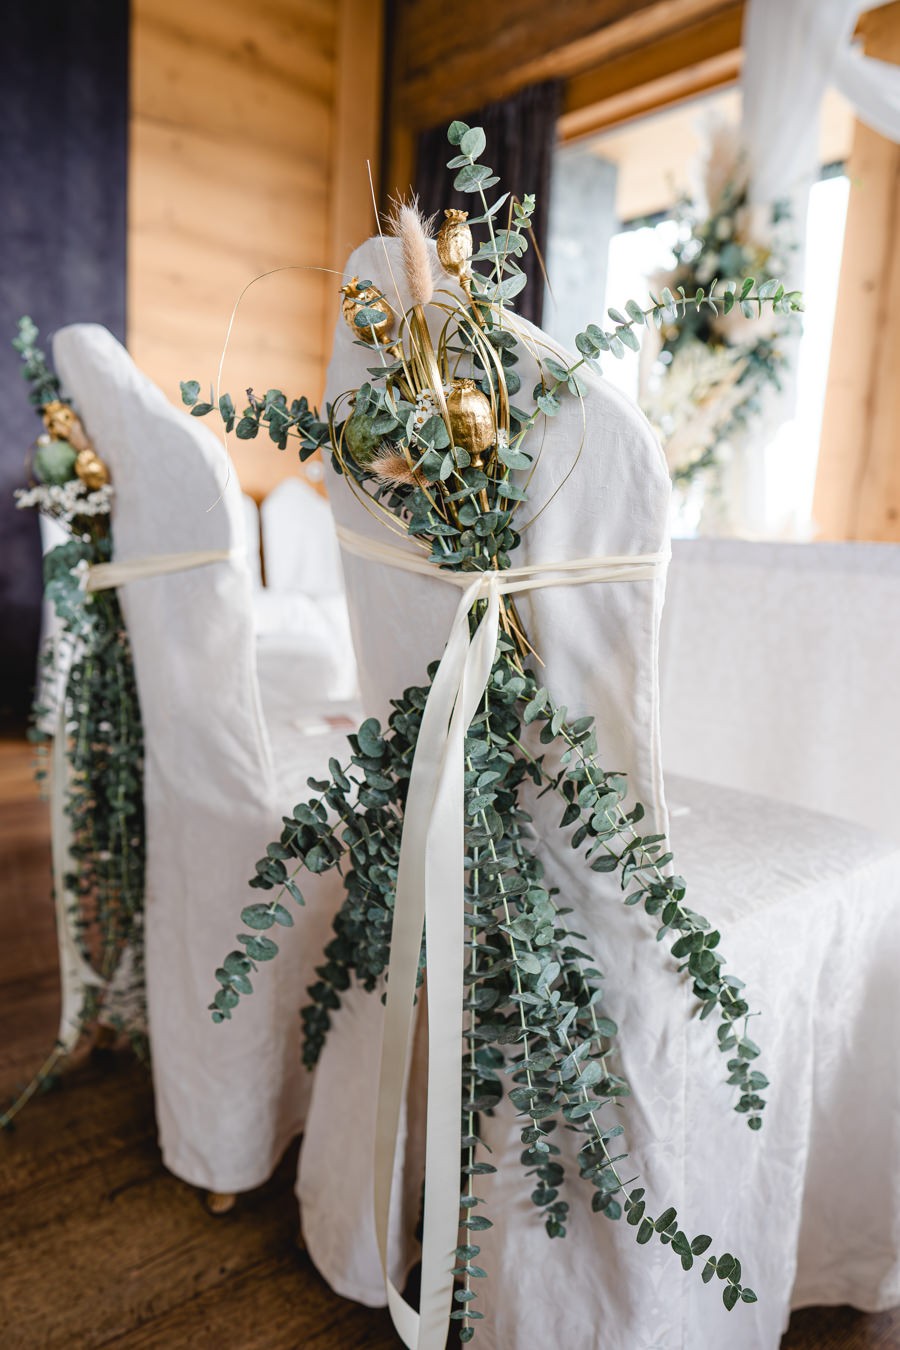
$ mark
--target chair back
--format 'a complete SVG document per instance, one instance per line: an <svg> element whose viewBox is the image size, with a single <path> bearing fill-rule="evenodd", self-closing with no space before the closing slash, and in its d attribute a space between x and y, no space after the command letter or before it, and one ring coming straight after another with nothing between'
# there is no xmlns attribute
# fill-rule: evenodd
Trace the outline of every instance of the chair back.
<svg viewBox="0 0 900 1350"><path fill-rule="evenodd" d="M242 493L242 503L244 515L244 532L248 566L252 589L257 592L263 585L262 572L260 510L255 498L246 493Z"/></svg>
<svg viewBox="0 0 900 1350"><path fill-rule="evenodd" d="M587 557L658 552L666 546L669 482L661 450L641 412L602 378L586 370L587 398L565 400L562 411L544 428L542 453L531 483L523 520L531 519L513 562L519 565ZM546 666L542 679L573 717L589 712L595 715L605 764L632 773L634 789L650 809L664 810L657 749L656 642L665 580L539 590L516 599L529 636ZM343 561L363 699L367 712L386 718L389 700L413 683L425 683L427 665L441 655L458 598L457 588L345 554ZM372 239L357 249L348 262L347 274L372 278L399 312L409 309L397 239ZM373 357L338 320L325 396L329 403L364 381ZM394 538L329 469L326 479L337 523L362 534L395 543ZM540 373L532 356L524 354L517 368L523 386L515 404L524 407ZM544 355L560 357L560 347L531 325L520 320L526 340Z"/></svg>
<svg viewBox="0 0 900 1350"><path fill-rule="evenodd" d="M281 482L264 500L260 508L267 586L275 590L298 592L317 599L343 594L343 583L340 556L332 512L327 499L299 478L288 478Z"/></svg>
<svg viewBox="0 0 900 1350"><path fill-rule="evenodd" d="M146 742L146 793L149 808L155 800L201 802L208 811L239 809L273 796L274 780L269 743L260 708L243 503L237 476L220 441L204 426L175 408L155 385L139 371L124 348L100 325L80 324L61 329L54 338L54 357L63 385L73 399L99 455L109 466L114 492L112 523L115 561L202 550L230 550L229 560L164 576L129 582L119 593L132 646Z"/></svg>

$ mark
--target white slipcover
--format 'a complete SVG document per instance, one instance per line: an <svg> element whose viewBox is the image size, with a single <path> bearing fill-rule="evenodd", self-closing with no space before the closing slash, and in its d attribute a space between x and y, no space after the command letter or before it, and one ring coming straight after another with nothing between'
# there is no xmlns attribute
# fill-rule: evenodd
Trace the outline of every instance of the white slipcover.
<svg viewBox="0 0 900 1350"><path fill-rule="evenodd" d="M866 824L900 843L900 715L897 697L897 673L900 668L900 546L875 543L755 543L732 540L699 540L675 541L661 635L661 679L663 758L665 769L714 783L754 792Z"/></svg>
<svg viewBox="0 0 900 1350"><path fill-rule="evenodd" d="M271 662L294 663L295 652L302 653L314 642L316 656L322 667L321 683L333 699L352 699L357 693L357 673L346 602L339 549L332 512L327 500L299 478L286 478L261 502L260 515L266 586L255 598L257 632L260 638L260 661L267 667Z"/></svg>
<svg viewBox="0 0 900 1350"><path fill-rule="evenodd" d="M262 586L260 512L256 500L247 493L242 493L242 505L244 516L244 533L248 567L253 591L257 592Z"/></svg>
<svg viewBox="0 0 900 1350"><path fill-rule="evenodd" d="M291 666L275 671L290 689L294 725L266 726L258 680L243 508L237 477L216 437L204 426L176 410L135 365L108 331L93 324L62 329L54 339L55 362L115 486L113 524L116 561L204 549L233 549L231 561L131 583L119 592L134 654L146 745L145 800L147 823L146 926L147 995L158 1123L164 1162L181 1179L220 1192L252 1188L267 1179L287 1144L303 1125L309 1081L301 1066L298 1010L327 936L340 889L336 877L305 879L308 906L293 929L275 929L282 955L253 976L255 994L243 1000L232 1021L214 1027L207 1008L217 986L213 972L236 943L241 908L260 896L246 887L255 862L281 830L281 817L303 793L307 775L320 773L331 754L342 755L346 744L319 715L316 689L298 685Z"/></svg>
<svg viewBox="0 0 900 1350"><path fill-rule="evenodd" d="M734 973L748 976L751 1001L764 1012L756 1032L773 1085L764 1130L754 1136L735 1113L711 1026L688 1020L693 1000L645 916L623 907L616 880L590 873L558 830L560 803L545 798L533 806L545 866L606 974L606 1008L621 1026L622 1070L635 1091L623 1114L632 1161L657 1208L674 1203L688 1232L713 1234L717 1251L734 1250L761 1302L725 1313L718 1284L708 1289L659 1244L637 1249L632 1228L590 1214L591 1191L577 1180L572 1136L557 1137L568 1158L569 1236L551 1243L527 1197L530 1187L518 1162L520 1122L507 1102L482 1126L499 1173L478 1179L496 1227L478 1236L488 1280L478 1282L478 1343L485 1350L528 1350L548 1344L590 1350L776 1350L793 1298L881 1306L900 1296L897 1247L898 1204L890 1190L900 1174L896 1113L900 1049L884 1031L900 1019L896 960L900 959L900 855L864 831L734 793L712 798L703 786L679 783L675 839L691 905L726 925L723 947ZM657 634L664 591L660 581L538 592L521 600L526 629L546 662L546 682L572 715L595 714L603 764L629 773L632 794L648 808L648 830L666 829L658 729ZM518 563L659 550L666 543L669 485L660 449L639 412L603 380L588 375L585 447L581 409L573 400L549 426L530 496L534 507L562 488L523 540ZM372 1135L382 1012L377 998L353 989L338 1012L316 1076L297 1182L304 1233L314 1263L338 1292L373 1306L385 1302L372 1221ZM427 664L441 653L458 596L441 583L345 555L344 563L365 711L386 719L390 697L424 678ZM414 1070L409 1085L405 1205L393 1236L393 1278L400 1281L415 1253L414 1230L420 1191L422 1076ZM330 400L361 383L371 359L339 320L325 396ZM379 526L333 476L328 485L339 524L379 538ZM352 255L346 274L370 277L394 295L380 242L371 240ZM536 374L523 358L521 406ZM388 240L395 276L402 276L397 244Z"/></svg>
<svg viewBox="0 0 900 1350"><path fill-rule="evenodd" d="M325 498L298 477L285 479L267 495L260 507L267 585L280 591L298 591L316 598L343 594L344 589L340 554L331 507Z"/></svg>

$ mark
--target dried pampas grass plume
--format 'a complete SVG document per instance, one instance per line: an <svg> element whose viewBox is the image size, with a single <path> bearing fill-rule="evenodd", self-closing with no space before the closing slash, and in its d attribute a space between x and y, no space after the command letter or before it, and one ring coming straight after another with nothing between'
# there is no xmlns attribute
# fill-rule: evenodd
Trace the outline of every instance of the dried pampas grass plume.
<svg viewBox="0 0 900 1350"><path fill-rule="evenodd" d="M419 209L417 199L410 203L394 202L389 224L392 233L400 239L404 270L409 288L412 305L424 307L431 301L434 291L434 279L432 257L428 244L431 234L431 222L425 219Z"/></svg>
<svg viewBox="0 0 900 1350"><path fill-rule="evenodd" d="M389 449L384 449L371 461L370 470L380 481L392 485L416 486L421 484L423 480L414 468L410 464L403 454Z"/></svg>

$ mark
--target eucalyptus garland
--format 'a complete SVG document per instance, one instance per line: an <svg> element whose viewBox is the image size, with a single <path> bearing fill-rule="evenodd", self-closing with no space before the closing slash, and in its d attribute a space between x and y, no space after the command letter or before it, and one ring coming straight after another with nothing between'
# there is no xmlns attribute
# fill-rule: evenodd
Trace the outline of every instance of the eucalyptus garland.
<svg viewBox="0 0 900 1350"><path fill-rule="evenodd" d="M656 363L642 381L640 404L660 436L675 485L684 487L700 478L713 479L738 434L761 411L765 390L780 390L790 362L784 334L798 331L799 323L761 325L746 321L760 318L754 295L770 299L785 293L779 278L795 248L791 210L788 201L762 208L750 207L746 162L730 126L711 126L702 193L679 198L673 215L679 229L672 248L673 264L651 278L666 307L659 335ZM746 277L731 309L716 313L707 307L679 306L678 302L716 284L713 278L725 275ZM792 310L802 310L799 293L791 292Z"/></svg>
<svg viewBox="0 0 900 1350"><path fill-rule="evenodd" d="M612 1221L625 1217L639 1245L659 1240L687 1270L699 1261L703 1281L719 1278L726 1308L756 1300L733 1253L713 1254L709 1235L689 1236L673 1206L654 1202L622 1172L626 1155L619 1110L630 1089L616 1066L619 1028L604 1009L600 956L572 926L567 898L546 883L522 792L533 787L559 799L560 827L591 871L618 874L626 906L644 908L693 988L702 1018L712 1017L738 1110L754 1131L761 1126L766 1079L756 1066L759 1049L747 1033L750 1010L740 979L726 973L718 932L689 907L664 836L642 833L643 806L629 803L627 779L600 767L592 717L571 718L534 674L533 653L513 603L506 597L490 685L465 739L465 919L467 934L460 1214L454 1313L464 1343L476 1334L479 1233L493 1224L476 1193L478 1175L495 1171L482 1142L480 1121L506 1095L520 1116L523 1180L551 1238L565 1236L569 1204L557 1130L567 1128L579 1135L578 1173L593 1186L592 1208ZM799 295L744 282L610 311L611 327L592 325L576 337L577 361L540 356L508 308L526 282L518 261L527 247L533 199L486 201L497 177L481 162L485 133L456 121L449 129L457 187L474 195L482 210L474 220L449 211L437 240L437 257L466 294L433 290L423 225L410 207L401 209L398 228L414 306L398 320L374 283L356 278L344 289L344 313L361 344L380 354L369 381L338 399L321 421L304 397L290 401L278 389L250 399L240 416L227 393L217 403L226 428L247 440L265 431L280 448L297 439L302 461L325 449L350 490L391 527L426 545L434 567L472 573L509 567L519 542L518 521L541 442L538 424L587 392L580 369L639 346L640 329L670 321L672 313L728 310L737 303L786 315L799 307ZM305 1065L315 1067L343 996L355 979L371 992L381 991L388 962L406 792L429 686L408 688L394 701L386 728L368 718L350 738L347 756L329 761L328 777L309 779L310 796L284 817L282 833L258 863L250 887L268 894L241 912L245 930L218 970L211 1018L221 1024L252 991L258 967L278 955L277 929L295 923L290 902L303 905L302 874L340 869L346 890L303 1014ZM510 401L522 384L516 369L523 347L539 358L541 376L530 413ZM194 380L182 384L183 399L197 417L215 411ZM424 304L445 317L436 345L427 332ZM474 632L486 603L478 601L468 619ZM480 226L486 236L475 252L469 227ZM429 959L422 943L420 980Z"/></svg>
<svg viewBox="0 0 900 1350"><path fill-rule="evenodd" d="M38 749L38 778L45 779L47 748L57 734L66 737L67 779L64 790L70 840L65 878L65 915L82 957L98 978L81 986L74 1020L33 1080L0 1118L0 1126L7 1126L34 1092L51 1081L59 1064L85 1031L103 1027L103 1037L125 1033L139 1057L147 1059L143 964L143 915L145 848L142 724L130 644L115 589L86 593L83 583L87 568L111 560L110 504L112 492L106 467L96 454L79 419L37 344L38 332L31 320L23 317L13 345L22 358L30 399L45 425L33 455L34 486L16 493L20 508L36 507L64 525L70 537L47 552L44 559L45 596L55 611L58 631L49 637L41 654L39 688L34 704L29 738Z"/></svg>

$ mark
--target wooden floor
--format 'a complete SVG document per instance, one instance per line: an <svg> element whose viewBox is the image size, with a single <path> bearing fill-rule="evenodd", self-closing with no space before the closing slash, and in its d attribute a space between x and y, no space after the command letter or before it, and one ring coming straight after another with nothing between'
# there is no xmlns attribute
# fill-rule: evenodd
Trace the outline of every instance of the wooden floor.
<svg viewBox="0 0 900 1350"><path fill-rule="evenodd" d="M234 1213L218 1220L206 1214L200 1194L165 1173L156 1147L151 1092L145 1073L123 1053L83 1056L67 1071L59 1088L31 1102L14 1130L0 1137L0 1350L94 1350L99 1347L211 1350L394 1350L399 1344L385 1314L357 1307L333 1295L294 1243L298 1220L292 1190L297 1149L293 1149L266 1188L241 1199ZM30 752L21 744L0 742L0 1099L5 1100L52 1044L57 1013L55 947L50 901L47 811L30 782ZM839 1308L796 1313L781 1350L887 1350L900 1347L900 1313L870 1316Z"/></svg>

